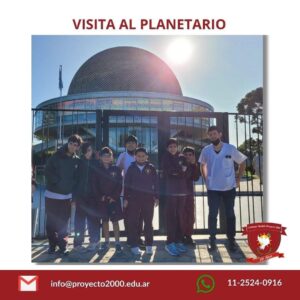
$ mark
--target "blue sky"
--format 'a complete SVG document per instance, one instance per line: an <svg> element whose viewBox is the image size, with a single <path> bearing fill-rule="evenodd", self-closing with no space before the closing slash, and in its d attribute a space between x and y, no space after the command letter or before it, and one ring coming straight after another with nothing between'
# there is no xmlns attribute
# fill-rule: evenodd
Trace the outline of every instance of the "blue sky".
<svg viewBox="0 0 300 300"><path fill-rule="evenodd" d="M32 36L32 106L36 107L40 102L59 96L58 83L58 75L59 65L63 65L63 95L66 95L72 78L80 66L93 55L105 49L118 46L133 46L145 49L157 55L169 65L179 80L184 95L206 101L214 107L215 111L226 112L235 112L237 103L241 100L246 93L263 85L263 36L226 36L221 36L90 36ZM186 41L190 46L191 52L185 63L179 65L172 61L167 49L177 38ZM185 55L184 51L177 55Z"/></svg>

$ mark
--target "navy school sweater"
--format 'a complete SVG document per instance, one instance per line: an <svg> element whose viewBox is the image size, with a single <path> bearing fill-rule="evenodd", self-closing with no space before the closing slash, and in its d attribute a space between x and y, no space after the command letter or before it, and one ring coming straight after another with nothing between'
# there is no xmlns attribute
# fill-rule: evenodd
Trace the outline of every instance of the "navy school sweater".
<svg viewBox="0 0 300 300"><path fill-rule="evenodd" d="M200 176L201 176L200 167L199 163L196 162L195 164L188 164L188 175L186 179L187 183L187 187L188 195L193 195L194 193L194 182L199 180Z"/></svg>
<svg viewBox="0 0 300 300"><path fill-rule="evenodd" d="M188 179L190 178L191 168L187 168L185 172L181 169L183 165L188 166L188 165L184 156L178 152L174 155L168 152L166 152L162 160L162 164L163 178L165 186L165 196L185 196L189 194Z"/></svg>
<svg viewBox="0 0 300 300"><path fill-rule="evenodd" d="M151 163L147 162L144 166L143 170L141 171L138 166L136 162L133 162L128 169L125 176L124 187L124 197L127 201L131 201L133 199L142 200L155 197L158 198L159 192L158 177L157 172L155 168Z"/></svg>
<svg viewBox="0 0 300 300"><path fill-rule="evenodd" d="M97 200L101 200L103 196L111 197L112 198L117 201L120 199L120 195L122 190L122 185L123 179L121 173L121 169L118 167L114 165L109 166L108 170L101 164L97 169L94 176L93 181L93 188L95 196Z"/></svg>

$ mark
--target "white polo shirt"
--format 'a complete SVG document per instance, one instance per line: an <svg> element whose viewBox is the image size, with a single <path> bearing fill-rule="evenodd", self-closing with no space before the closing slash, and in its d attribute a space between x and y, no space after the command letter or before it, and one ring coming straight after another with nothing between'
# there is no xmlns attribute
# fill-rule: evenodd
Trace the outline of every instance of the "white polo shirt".
<svg viewBox="0 0 300 300"><path fill-rule="evenodd" d="M121 153L118 158L116 164L122 171L123 173L123 175L124 177L128 169L131 164L131 163L135 161L135 156L133 155L128 154L127 150L126 152Z"/></svg>
<svg viewBox="0 0 300 300"><path fill-rule="evenodd" d="M236 187L236 183L234 166L234 162L240 164L248 158L239 151L238 151L236 147L230 144L223 143L222 150L217 154L214 149L213 144L208 145L203 149L199 158L199 163L206 165L207 169L207 189L210 190L225 191L230 190Z"/></svg>
<svg viewBox="0 0 300 300"><path fill-rule="evenodd" d="M121 169L123 178L123 184L121 194L122 198L124 195L124 181L126 173L128 169L131 164L131 163L135 161L135 157L134 155L130 155L126 150L126 152L122 152L119 156L117 160L116 165L117 166Z"/></svg>

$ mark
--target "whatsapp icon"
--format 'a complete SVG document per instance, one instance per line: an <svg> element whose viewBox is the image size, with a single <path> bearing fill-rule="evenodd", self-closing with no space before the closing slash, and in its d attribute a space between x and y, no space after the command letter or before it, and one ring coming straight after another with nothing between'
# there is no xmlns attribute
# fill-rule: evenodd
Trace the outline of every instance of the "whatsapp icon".
<svg viewBox="0 0 300 300"><path fill-rule="evenodd" d="M215 282L214 278L210 275L206 274L202 274L204 275L199 276L196 283L196 289L197 293L209 293L213 291L215 287Z"/></svg>

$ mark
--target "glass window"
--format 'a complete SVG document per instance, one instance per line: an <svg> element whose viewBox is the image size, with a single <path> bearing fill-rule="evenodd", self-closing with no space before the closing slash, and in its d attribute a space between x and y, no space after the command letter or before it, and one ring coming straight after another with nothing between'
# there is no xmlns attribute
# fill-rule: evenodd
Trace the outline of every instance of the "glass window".
<svg viewBox="0 0 300 300"><path fill-rule="evenodd" d="M66 101L64 102L63 103L63 108L66 109L73 109L74 107L74 101Z"/></svg>
<svg viewBox="0 0 300 300"><path fill-rule="evenodd" d="M63 122L64 124L68 123L72 123L72 114L67 114L69 115L64 115L63 118Z"/></svg>
<svg viewBox="0 0 300 300"><path fill-rule="evenodd" d="M170 124L173 125L177 125L177 117L170 117Z"/></svg>
<svg viewBox="0 0 300 300"><path fill-rule="evenodd" d="M126 99L124 99L124 110L136 110L137 108L136 99L132 99L128 98Z"/></svg>
<svg viewBox="0 0 300 300"><path fill-rule="evenodd" d="M125 147L124 149L125 141L126 137L127 137L125 128L123 127L119 127L115 129L117 130L116 144L117 146L117 151L120 152L124 151Z"/></svg>
<svg viewBox="0 0 300 300"><path fill-rule="evenodd" d="M151 118L151 124L157 124L157 117L153 116Z"/></svg>
<svg viewBox="0 0 300 300"><path fill-rule="evenodd" d="M83 100L75 100L74 103L74 108L77 109L85 109L85 100L81 101Z"/></svg>
<svg viewBox="0 0 300 300"><path fill-rule="evenodd" d="M191 111L192 111L192 104L190 103L184 102L184 111L188 111L186 112Z"/></svg>
<svg viewBox="0 0 300 300"><path fill-rule="evenodd" d="M141 99L137 100L137 110L149 110L149 100L147 99Z"/></svg>
<svg viewBox="0 0 300 300"><path fill-rule="evenodd" d="M126 116L126 124L134 123L133 122L134 117L132 116Z"/></svg>
<svg viewBox="0 0 300 300"><path fill-rule="evenodd" d="M200 128L201 121L199 117L195 117L194 120L194 127Z"/></svg>
<svg viewBox="0 0 300 300"><path fill-rule="evenodd" d="M201 112L206 110L205 109L203 106L199 105L193 104L193 111L197 112Z"/></svg>
<svg viewBox="0 0 300 300"><path fill-rule="evenodd" d="M87 117L88 123L96 123L96 113L92 112L88 112Z"/></svg>
<svg viewBox="0 0 300 300"><path fill-rule="evenodd" d="M170 100L162 100L162 104L164 112L165 111L172 111L173 109L173 102Z"/></svg>
<svg viewBox="0 0 300 300"><path fill-rule="evenodd" d="M112 127L110 127L109 130L109 145L111 149L115 152L117 151L117 132L116 128Z"/></svg>
<svg viewBox="0 0 300 300"><path fill-rule="evenodd" d="M112 106L111 108L115 110L122 110L124 109L123 100L124 99L113 99L112 102Z"/></svg>
<svg viewBox="0 0 300 300"><path fill-rule="evenodd" d="M87 121L87 115L84 113L79 113L78 116L78 122L81 123L86 123Z"/></svg>
<svg viewBox="0 0 300 300"><path fill-rule="evenodd" d="M110 99L97 99L98 103L99 101L98 109L103 109L110 110L111 108L112 100Z"/></svg>
<svg viewBox="0 0 300 300"><path fill-rule="evenodd" d="M151 99L150 102L150 110L155 111L161 111L162 109L162 100L160 99Z"/></svg>
<svg viewBox="0 0 300 300"><path fill-rule="evenodd" d="M186 125L188 126L192 126L193 124L193 117L186 117Z"/></svg>
<svg viewBox="0 0 300 300"><path fill-rule="evenodd" d="M142 123L145 124L149 124L150 122L150 117L148 116L143 116L142 119Z"/></svg>
<svg viewBox="0 0 300 300"><path fill-rule="evenodd" d="M96 108L96 100L94 99L87 99L85 100L86 104L85 109L90 110L92 110Z"/></svg>
<svg viewBox="0 0 300 300"><path fill-rule="evenodd" d="M136 116L135 114L134 119L134 123L141 123L141 116Z"/></svg>
<svg viewBox="0 0 300 300"><path fill-rule="evenodd" d="M109 123L116 123L117 121L117 117L115 116L109 116Z"/></svg>
<svg viewBox="0 0 300 300"><path fill-rule="evenodd" d="M184 110L184 106L182 102L176 101L174 101L173 104L173 110L178 111L182 111Z"/></svg>
<svg viewBox="0 0 300 300"><path fill-rule="evenodd" d="M178 117L178 125L185 125L185 117Z"/></svg>
<svg viewBox="0 0 300 300"><path fill-rule="evenodd" d="M117 116L117 123L125 124L125 116Z"/></svg>

